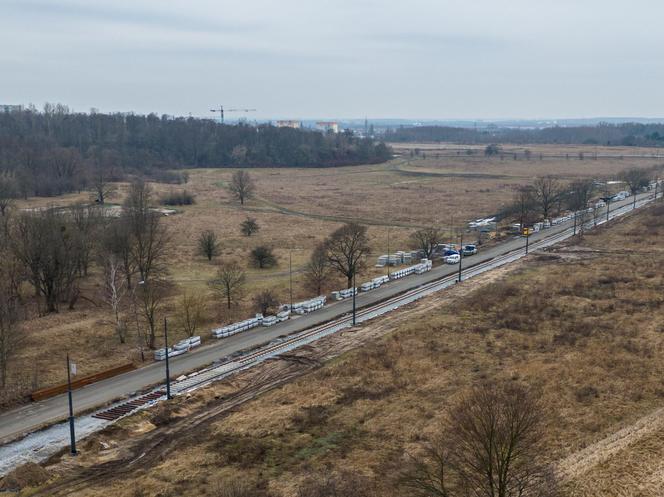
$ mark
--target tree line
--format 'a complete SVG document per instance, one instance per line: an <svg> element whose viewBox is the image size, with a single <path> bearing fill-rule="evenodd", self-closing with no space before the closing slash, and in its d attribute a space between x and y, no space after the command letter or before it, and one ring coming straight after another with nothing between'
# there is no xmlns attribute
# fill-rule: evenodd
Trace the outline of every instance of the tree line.
<svg viewBox="0 0 664 497"><path fill-rule="evenodd" d="M36 209L31 211L16 211L7 207L0 215L0 342L0 384L4 385L10 360L21 340L21 321L30 318L32 306L36 306L38 315L60 312L63 308L74 310L80 299L88 300L97 307L105 307L112 312L114 330L122 344L126 341L130 320L135 322L138 338L147 347L154 348L158 332L157 311L170 292L171 286L168 281L167 262L171 247L170 238L161 214L152 208L152 191L148 183L138 180L132 183L120 215L116 217L98 205L76 205L65 208ZM101 290L85 296L81 290L82 284L91 278ZM32 288L32 297L27 293L26 288Z"/></svg>
<svg viewBox="0 0 664 497"><path fill-rule="evenodd" d="M278 128L268 124L258 126L221 124L207 119L119 113L113 114L71 112L66 106L47 104L41 112L31 106L25 110L0 113L0 174L11 176L14 193L18 196L51 196L86 189L101 178L104 182L120 180L128 173L137 173L164 182L180 182L187 179L171 169L203 167L326 167L382 162L390 158L391 153L388 147L371 139L358 137L349 131L334 134L302 129Z"/></svg>
<svg viewBox="0 0 664 497"><path fill-rule="evenodd" d="M531 225L540 220L549 220L555 216L559 216L564 210L579 211L581 217L579 221L582 225L588 214L589 207L593 210L592 215L597 218L599 207L597 202L593 203L592 199L598 197L607 199L611 197L609 184L606 180L602 182L592 179L580 179L569 182L565 182L552 175L536 178L532 184L520 186L516 189L512 200L499 214L500 218L516 219L521 227ZM655 174L656 169L630 168L619 173L616 177L632 195L633 206L636 204L636 195L649 185Z"/></svg>
<svg viewBox="0 0 664 497"><path fill-rule="evenodd" d="M595 126L577 126L563 127L559 126L537 129L519 129L511 128L477 129L456 127L436 126L404 127L387 131L384 137L387 142L451 142L465 144L491 144L497 142L519 144L585 144L615 146L664 147L664 124L641 124L637 123L615 124L606 123Z"/></svg>

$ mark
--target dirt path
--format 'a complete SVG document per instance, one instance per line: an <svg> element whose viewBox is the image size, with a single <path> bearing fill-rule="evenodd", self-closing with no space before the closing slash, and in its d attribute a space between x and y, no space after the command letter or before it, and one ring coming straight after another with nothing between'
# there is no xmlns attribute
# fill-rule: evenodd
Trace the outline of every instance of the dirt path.
<svg viewBox="0 0 664 497"><path fill-rule="evenodd" d="M310 212L294 210L271 201L262 197L255 196L255 200L262 204L265 207L244 207L242 210L260 212L277 212L286 215L302 217L326 221L343 223L354 222L366 225L381 226L398 227L420 229L426 227L418 224L371 219L369 218L361 218L353 216L339 216L323 214L319 214ZM238 207L232 204L228 204L229 207Z"/></svg>
<svg viewBox="0 0 664 497"><path fill-rule="evenodd" d="M558 463L557 468L557 473L564 482L577 479L594 468L604 463L620 452L659 431L664 429L664 408L661 408L641 418L632 425L625 427L603 439L569 456Z"/></svg>

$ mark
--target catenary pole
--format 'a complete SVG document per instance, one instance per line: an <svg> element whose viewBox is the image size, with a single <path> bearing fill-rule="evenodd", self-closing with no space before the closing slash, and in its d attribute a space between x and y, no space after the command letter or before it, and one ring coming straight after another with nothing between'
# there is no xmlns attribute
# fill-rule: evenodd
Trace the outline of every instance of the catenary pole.
<svg viewBox="0 0 664 497"><path fill-rule="evenodd" d="M458 277L457 282L461 283L462 279L462 271L463 251L463 231L461 231L460 238L460 248L459 252L460 258L459 264Z"/></svg>
<svg viewBox="0 0 664 497"><path fill-rule="evenodd" d="M68 393L69 417L70 439L70 451L71 455L77 455L76 445L75 440L75 431L74 420L73 403L71 381L71 367L70 362L69 355L67 352L67 371Z"/></svg>
<svg viewBox="0 0 664 497"><path fill-rule="evenodd" d="M172 399L171 390L170 376L169 359L168 341L167 330L167 320L168 319L164 318L164 328L165 350L166 383L167 393L167 399Z"/></svg>
<svg viewBox="0 0 664 497"><path fill-rule="evenodd" d="M353 299L352 304L353 304L352 315L352 325L355 326L356 324L356 280L355 275L356 271L354 267L353 271L353 275L352 284L353 285L352 292Z"/></svg>

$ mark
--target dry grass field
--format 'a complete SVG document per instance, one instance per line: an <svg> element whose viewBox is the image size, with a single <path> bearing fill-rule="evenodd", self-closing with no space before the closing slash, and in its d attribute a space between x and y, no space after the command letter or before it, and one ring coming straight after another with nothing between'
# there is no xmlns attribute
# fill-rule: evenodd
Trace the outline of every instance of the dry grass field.
<svg viewBox="0 0 664 497"><path fill-rule="evenodd" d="M48 466L52 481L37 495L135 496L217 496L235 480L252 486L251 495L295 495L297 487L312 474L337 475L359 487L373 488L377 496L403 495L395 486L407 452L414 451L436 430L447 409L472 385L487 379L505 379L541 387L547 411L547 458L559 468L563 496L658 496L664 494L664 412L655 411L664 402L664 344L663 271L664 205L660 204L548 252L530 256L528 260L469 282L350 332L321 341L293 354L175 401L172 406L133 416L84 443L82 456L74 460L64 457ZM610 447L605 438L624 428L629 435ZM641 421L650 429L634 428L638 420L653 412L654 421ZM298 370L310 373L279 386L279 375L292 380ZM355 345L368 340L362 347L344 353L349 344Z"/></svg>
<svg viewBox="0 0 664 497"><path fill-rule="evenodd" d="M257 195L242 207L232 199L226 187L234 170L228 169L203 169L190 171L190 182L185 186L154 184L156 195L185 188L196 195L196 205L177 208L178 214L164 218L171 232L173 249L169 257L170 278L175 284L174 295L187 291L200 292L206 303L205 320L202 331L205 336L210 326L248 315L253 311L251 299L259 289L273 289L283 302L288 299L289 255L292 256L294 296L295 300L312 296L303 283L302 269L315 245L346 220L355 220L367 224L374 254L387 253L388 232L392 251L409 248L409 236L417 227L435 225L449 232L469 220L491 214L510 201L515 187L530 182L538 175L553 174L566 178L611 176L628 167L650 167L660 164L661 160L646 158L584 160L552 158L537 159L540 148L533 146L533 159L527 161L484 157L480 154L470 157L403 156L386 164L324 169L254 169L250 171L257 184ZM92 373L128 360L139 363L136 337L130 336L126 345L120 345L113 334L110 313L99 302L100 283L94 274L83 282L83 291L95 304L80 300L76 310L32 319L25 323L25 341L12 369L11 389L24 391L64 381L63 359L67 349L77 360L81 374ZM228 314L206 284L215 274L216 266L196 254L196 238L205 229L213 229L221 240L222 254L217 260L235 259L246 265L250 249L263 244L273 246L279 261L277 268L260 270L247 266L248 282L240 307ZM19 208L43 207L90 201L86 192L52 199L34 198L16 203ZM248 237L240 235L239 224L248 216L256 218L261 228L258 234ZM121 203L127 186L122 184L112 202ZM371 267L375 259L372 254L366 278L384 271ZM173 316L176 301L172 298L163 312ZM174 339L180 338L184 331L172 320ZM331 280L327 290L343 287L343 280ZM541 147L543 153L562 152L554 146ZM599 148L600 153L623 153L616 148ZM639 153L643 151L630 149L623 152ZM577 149L569 149L573 157Z"/></svg>

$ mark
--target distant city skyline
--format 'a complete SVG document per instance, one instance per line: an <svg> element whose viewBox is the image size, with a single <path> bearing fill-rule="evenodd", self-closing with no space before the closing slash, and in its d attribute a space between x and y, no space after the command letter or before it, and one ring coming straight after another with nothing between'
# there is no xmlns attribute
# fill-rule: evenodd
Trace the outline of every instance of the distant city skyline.
<svg viewBox="0 0 664 497"><path fill-rule="evenodd" d="M664 115L664 99L658 98L664 78L664 59L659 52L664 43L664 32L659 25L664 16L664 3L651 0L583 0L477 0L471 3L448 0L313 0L308 2L249 0L239 3L226 0L157 1L5 0L0 4L3 28L0 32L1 104L62 103L78 111L127 112L213 117L210 108L254 108L258 111L247 115L228 113L228 119L335 119L488 120L594 118L598 116L657 118Z"/></svg>

